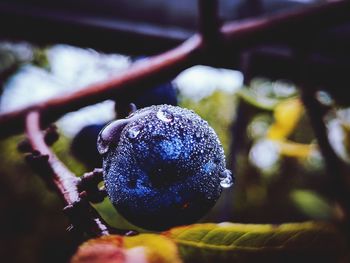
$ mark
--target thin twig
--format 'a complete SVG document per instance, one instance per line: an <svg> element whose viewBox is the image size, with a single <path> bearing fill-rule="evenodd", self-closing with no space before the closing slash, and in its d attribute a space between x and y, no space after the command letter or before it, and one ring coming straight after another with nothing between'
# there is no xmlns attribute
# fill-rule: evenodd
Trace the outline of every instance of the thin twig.
<svg viewBox="0 0 350 263"><path fill-rule="evenodd" d="M45 137L40 128L40 113L36 111L28 112L26 119L26 132L29 142L34 153L28 156L27 159L35 170L37 172L44 178L47 183L55 189L65 206L65 211L70 218L73 228L79 230L92 236L99 236L109 234L107 226L103 219L98 214L94 208L85 200L80 197L77 186L80 180L61 162L45 143Z"/></svg>
<svg viewBox="0 0 350 263"><path fill-rule="evenodd" d="M203 39L205 47L206 46L211 46L215 44L218 40L220 33L220 21L218 15L218 1L216 0L198 0L199 20L199 32L201 35Z"/></svg>
<svg viewBox="0 0 350 263"><path fill-rule="evenodd" d="M221 32L227 45L231 48L233 47L238 48L246 48L261 43L275 41L293 44L297 42L302 43L311 40L315 33L319 33L326 28L342 23L349 20L350 8L350 1L346 0L340 0L336 1L330 1L323 4L305 9L298 9L273 15L257 18L231 22L224 24L221 28Z"/></svg>

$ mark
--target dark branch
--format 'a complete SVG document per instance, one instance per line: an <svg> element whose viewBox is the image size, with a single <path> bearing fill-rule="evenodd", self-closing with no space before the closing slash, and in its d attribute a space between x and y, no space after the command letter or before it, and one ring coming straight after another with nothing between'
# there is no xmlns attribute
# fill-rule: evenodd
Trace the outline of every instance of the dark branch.
<svg viewBox="0 0 350 263"><path fill-rule="evenodd" d="M83 198L79 194L77 186L80 180L61 162L45 143L45 137L40 128L40 114L36 110L28 113L25 123L26 123L26 132L29 143L34 152L27 156L27 160L36 172L43 177L50 187L54 189L62 200L65 206L65 212L69 217L72 224L72 228L81 232L86 233L91 236L99 236L109 234L107 226L103 220L98 214L96 210Z"/></svg>
<svg viewBox="0 0 350 263"><path fill-rule="evenodd" d="M300 10L300 9L278 14L271 16L267 16L259 18L227 23L221 27L221 32L227 45L231 47L240 48L245 48L268 41L274 41L285 42L290 44L301 43L312 40L313 34L325 29L349 20L350 10L350 1L346 0L342 1L331 1L315 7Z"/></svg>
<svg viewBox="0 0 350 263"><path fill-rule="evenodd" d="M95 168L92 172L85 173L81 178L81 179L78 184L78 189L81 194L79 195L85 195L87 199L91 202L96 203L102 202L105 197L106 197L106 193L105 189L98 188L98 184L103 181L103 170L99 168Z"/></svg>
<svg viewBox="0 0 350 263"><path fill-rule="evenodd" d="M218 15L218 1L216 0L198 0L199 10L199 32L201 35L206 46L208 45L210 46L217 42L219 37L220 31L220 21Z"/></svg>

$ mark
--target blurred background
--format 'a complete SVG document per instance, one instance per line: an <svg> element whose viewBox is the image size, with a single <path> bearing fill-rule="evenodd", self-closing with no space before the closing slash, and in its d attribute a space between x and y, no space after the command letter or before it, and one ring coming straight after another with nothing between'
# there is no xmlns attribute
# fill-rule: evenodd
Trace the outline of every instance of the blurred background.
<svg viewBox="0 0 350 263"><path fill-rule="evenodd" d="M115 112L122 109L126 102L133 102L139 107L165 103L193 109L213 127L223 144L228 168L233 170L236 180L234 186L224 190L220 200L202 222L278 223L311 220L339 221L344 215L329 186L329 177L309 120L303 105L295 76L295 64L291 63L293 47L285 43L264 43L253 49L240 51L232 59L232 64L225 68L215 68L200 64L184 71L175 78L152 88L150 92L124 98L116 98L69 113L56 121L61 137L52 147L65 164L79 176L101 164L95 147L97 134L104 125L115 118ZM84 88L88 84L103 80L130 67L132 63L175 46L195 32L197 17L197 1L169 1L152 0L137 2L120 0L116 1L60 1L55 3L44 1L0 0L0 114L72 91ZM1 214L0 257L7 262L66 262L77 246L65 230L69 223L62 212L61 202L30 169L16 146L25 136L17 135L0 141L0 208ZM348 84L344 69L348 67L350 28L347 23L319 31L311 51L315 58L310 65L318 65L309 78L320 86L313 98L327 110L324 119L332 149L344 163L350 163L350 110L345 89ZM269 0L234 1L220 0L220 14L223 20L236 20L306 7L327 1L294 0ZM107 200L95 206L109 224L119 228L137 229L122 218Z"/></svg>

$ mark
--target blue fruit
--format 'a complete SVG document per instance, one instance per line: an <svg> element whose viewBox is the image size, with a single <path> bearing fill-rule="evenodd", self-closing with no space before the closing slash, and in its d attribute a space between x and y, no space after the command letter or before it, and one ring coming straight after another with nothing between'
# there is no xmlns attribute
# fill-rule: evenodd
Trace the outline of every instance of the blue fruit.
<svg viewBox="0 0 350 263"><path fill-rule="evenodd" d="M163 230L172 226L192 223L205 215L218 199L223 187L229 187L232 183L231 173L225 169L225 159L223 149L214 130L202 119L192 111L168 105L159 105L145 108L135 112L127 118L115 121L108 125L101 131L98 141L98 149L103 158L103 165L105 184L109 196L116 209L130 222L146 229L157 230Z"/></svg>
<svg viewBox="0 0 350 263"><path fill-rule="evenodd" d="M102 159L98 152L96 148L96 143L98 135L102 129L107 123L102 124L95 124L86 126L80 130L73 140L71 146L71 151L74 156L80 161L84 163L85 165L91 169L102 166Z"/></svg>
<svg viewBox="0 0 350 263"><path fill-rule="evenodd" d="M119 116L127 116L129 109L129 104L134 103L139 108L147 107L147 106L163 104L177 105L177 98L175 89L171 82L167 82L165 83L146 90L137 95L133 94L132 96L126 97L120 100L116 99L116 110ZM96 149L96 143L98 135L101 130L107 123L99 124L89 125L83 128L74 138L71 146L71 150L74 156L88 167L92 169L96 167L101 167L102 163L102 159Z"/></svg>

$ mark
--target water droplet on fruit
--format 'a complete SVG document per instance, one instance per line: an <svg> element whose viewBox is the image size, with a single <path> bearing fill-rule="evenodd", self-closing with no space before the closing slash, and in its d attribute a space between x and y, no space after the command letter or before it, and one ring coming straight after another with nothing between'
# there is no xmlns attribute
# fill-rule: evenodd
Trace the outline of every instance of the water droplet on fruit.
<svg viewBox="0 0 350 263"><path fill-rule="evenodd" d="M104 140L103 139L101 135L101 133L100 133L97 140L97 149L98 151L101 155L106 153L109 149L109 142Z"/></svg>
<svg viewBox="0 0 350 263"><path fill-rule="evenodd" d="M220 181L221 179L220 185L224 188L228 188L232 186L233 184L232 173L227 168L226 170L220 173L219 175Z"/></svg>
<svg viewBox="0 0 350 263"><path fill-rule="evenodd" d="M110 148L110 144L113 143L117 144L119 141L121 133L124 127L128 124L129 120L124 119L120 119L112 122L107 125L103 128L98 136L97 143L97 148L98 152L102 155L106 153L109 149Z"/></svg>
<svg viewBox="0 0 350 263"><path fill-rule="evenodd" d="M157 115L156 113L157 118L165 122L171 122L173 119L173 115L169 112L167 110L161 109L159 111L158 109Z"/></svg>
<svg viewBox="0 0 350 263"><path fill-rule="evenodd" d="M132 127L127 131L127 137L131 139L135 139L138 136L141 131L143 127L141 125L137 125Z"/></svg>
<svg viewBox="0 0 350 263"><path fill-rule="evenodd" d="M199 142L202 140L202 136L200 131L197 131L195 134L196 141Z"/></svg>

